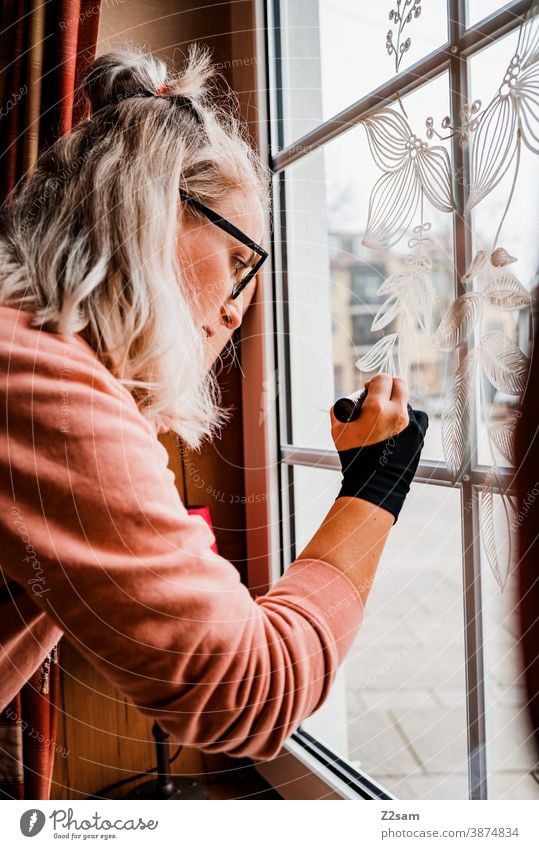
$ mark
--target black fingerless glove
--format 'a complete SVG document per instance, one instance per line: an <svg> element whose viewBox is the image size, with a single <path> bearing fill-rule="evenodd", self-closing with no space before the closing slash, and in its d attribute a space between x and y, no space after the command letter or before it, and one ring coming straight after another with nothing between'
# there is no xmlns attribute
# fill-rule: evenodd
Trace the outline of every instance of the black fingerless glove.
<svg viewBox="0 0 539 849"><path fill-rule="evenodd" d="M428 417L425 412L413 409L408 404L409 423L407 427L395 436L371 445L339 451L343 475L342 485L337 497L350 496L366 500L387 510L393 514L395 524L418 465L426 431L428 427Z"/></svg>

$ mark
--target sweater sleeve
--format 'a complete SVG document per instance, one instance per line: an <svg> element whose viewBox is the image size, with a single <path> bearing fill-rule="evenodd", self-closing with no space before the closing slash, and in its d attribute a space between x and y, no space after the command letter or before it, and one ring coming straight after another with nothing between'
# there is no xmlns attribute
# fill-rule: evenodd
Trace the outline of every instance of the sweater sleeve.
<svg viewBox="0 0 539 849"><path fill-rule="evenodd" d="M49 616L72 644L143 713L160 722L176 742L206 750L266 760L276 756L288 735L325 701L337 670L353 640L363 615L358 591L343 573L324 561L296 560L266 594L253 599L232 564L210 549L215 536L201 516L189 515L178 495L166 450L126 388L109 372L77 349L62 380L58 380L63 357L41 359L11 376L7 383L9 417L6 449L0 462L9 464L10 488L3 491L2 523L6 544L0 566L9 577L32 589L32 600ZM29 558L27 538L34 552Z"/></svg>

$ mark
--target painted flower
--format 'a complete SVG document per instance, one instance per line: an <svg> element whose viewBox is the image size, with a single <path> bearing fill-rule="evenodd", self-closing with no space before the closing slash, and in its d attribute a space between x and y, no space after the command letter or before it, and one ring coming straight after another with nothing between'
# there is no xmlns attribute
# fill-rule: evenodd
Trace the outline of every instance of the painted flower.
<svg viewBox="0 0 539 849"><path fill-rule="evenodd" d="M389 108L383 108L367 116L362 122L366 128L370 149L376 163L385 173L376 183L370 196L367 228L361 243L372 248L386 247L396 243L406 232L415 214L422 192L435 207L444 212L452 212L455 207L451 186L450 160L447 152L443 146L431 146L413 133L407 121L397 112Z"/></svg>
<svg viewBox="0 0 539 849"><path fill-rule="evenodd" d="M520 31L516 50L504 75L503 81L496 94L480 117L473 142L471 158L471 183L469 197L464 211L465 215L490 192L504 176L523 141L532 152L539 153L539 3L533 2L528 12Z"/></svg>

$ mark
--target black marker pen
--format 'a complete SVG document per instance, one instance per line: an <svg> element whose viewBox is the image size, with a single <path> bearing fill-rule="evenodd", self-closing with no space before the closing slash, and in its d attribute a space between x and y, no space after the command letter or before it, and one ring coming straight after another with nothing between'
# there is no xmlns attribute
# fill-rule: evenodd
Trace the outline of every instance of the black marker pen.
<svg viewBox="0 0 539 849"><path fill-rule="evenodd" d="M367 388L364 388L359 395L356 392L351 395L342 397L336 401L333 407L333 412L338 421L344 423L348 423L358 418L361 410L362 405L367 395Z"/></svg>

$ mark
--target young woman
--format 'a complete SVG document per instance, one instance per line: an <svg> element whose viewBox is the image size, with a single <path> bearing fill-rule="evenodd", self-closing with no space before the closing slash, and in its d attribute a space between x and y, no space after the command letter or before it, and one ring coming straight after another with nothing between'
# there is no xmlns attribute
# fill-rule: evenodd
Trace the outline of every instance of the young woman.
<svg viewBox="0 0 539 849"><path fill-rule="evenodd" d="M343 465L343 487L323 523L303 552L267 594L253 599L232 564L212 551L213 535L202 517L189 515L180 500L158 432L172 430L195 449L228 421L210 366L242 318L263 259L270 175L244 137L233 114L212 96L209 54L193 47L182 74L170 80L163 62L141 52L118 51L99 57L88 71L85 86L92 116L42 154L34 171L17 188L4 210L0 242L0 395L7 418L1 436L0 504L2 589L8 596L0 626L0 709L9 702L63 635L144 713L157 720L176 741L213 752L267 759L275 757L287 736L326 699L335 675L357 632L385 539L399 512L417 466L428 420L408 406L406 383L383 374L373 377L360 418L343 426L331 415L331 431Z"/></svg>

